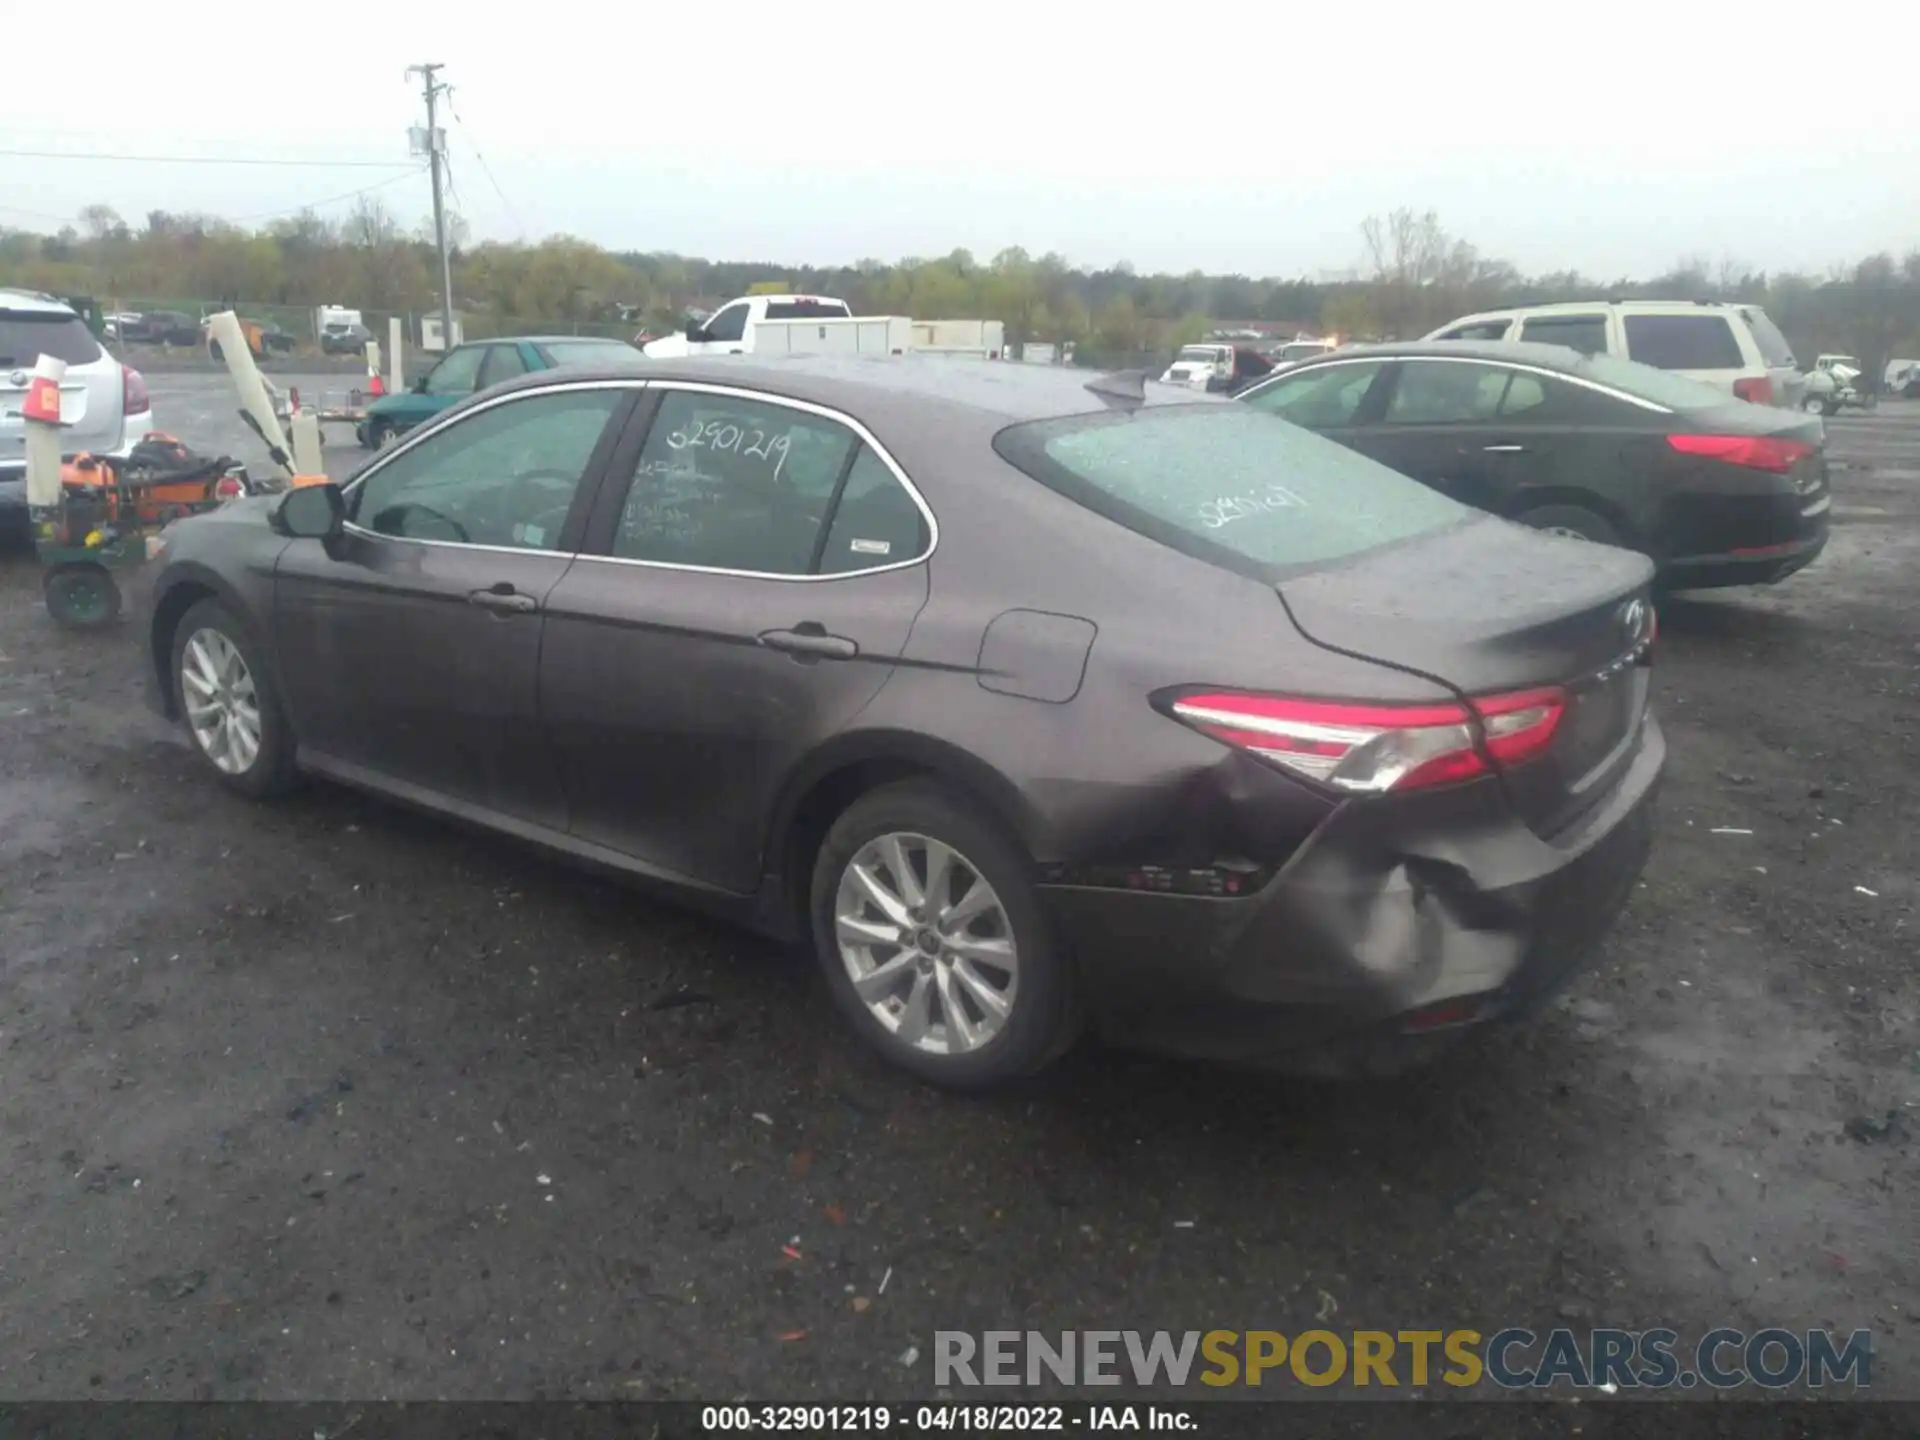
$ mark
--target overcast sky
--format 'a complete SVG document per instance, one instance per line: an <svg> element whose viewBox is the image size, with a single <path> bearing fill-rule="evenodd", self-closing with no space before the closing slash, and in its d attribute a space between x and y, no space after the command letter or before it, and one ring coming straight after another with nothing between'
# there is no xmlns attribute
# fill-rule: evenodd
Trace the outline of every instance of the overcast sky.
<svg viewBox="0 0 1920 1440"><path fill-rule="evenodd" d="M1128 258L1140 269L1306 275L1357 263L1361 217L1402 204L1437 210L1447 228L1530 272L1573 267L1600 277L1659 272L1686 254L1816 272L1874 250L1920 248L1920 13L1904 0L1857 0L1829 9L1684 0L1442 4L1152 3L682 4L284 6L203 0L170 12L145 0L88 0L85 34L111 39L77 80L67 35L40 66L11 65L0 93L0 149L406 163L406 132L422 109L408 63L444 61L458 120L447 123L458 209L480 239L574 233L610 247L816 263L1021 246L1094 266ZM59 161L0 154L0 223L49 229L98 200L137 224L149 209L202 210L251 221L308 204L337 216L370 184L409 223L429 213L427 180L399 169ZM227 113L212 82L225 75L236 99Z"/></svg>

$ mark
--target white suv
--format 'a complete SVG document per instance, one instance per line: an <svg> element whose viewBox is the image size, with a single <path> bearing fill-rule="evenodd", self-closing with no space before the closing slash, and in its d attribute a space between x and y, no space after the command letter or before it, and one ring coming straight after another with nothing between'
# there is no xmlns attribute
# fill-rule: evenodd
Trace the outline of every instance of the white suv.
<svg viewBox="0 0 1920 1440"><path fill-rule="evenodd" d="M61 386L62 452L123 456L154 426L147 385L140 373L120 363L103 349L82 319L65 302L37 292L0 288L0 531L27 533L25 497L25 424L21 414L33 371L42 353L68 362Z"/></svg>
<svg viewBox="0 0 1920 1440"><path fill-rule="evenodd" d="M1517 308L1462 317L1423 338L1431 340L1511 341L1557 344L1588 354L1604 354L1679 373L1714 385L1744 400L1786 408L1800 408L1808 385L1787 341L1760 306L1740 303L1624 300L1568 303Z"/></svg>

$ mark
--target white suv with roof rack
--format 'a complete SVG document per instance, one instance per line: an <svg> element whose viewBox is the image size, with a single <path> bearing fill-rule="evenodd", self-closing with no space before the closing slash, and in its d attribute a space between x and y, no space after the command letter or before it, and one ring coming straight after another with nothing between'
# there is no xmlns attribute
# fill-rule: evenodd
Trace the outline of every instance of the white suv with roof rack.
<svg viewBox="0 0 1920 1440"><path fill-rule="evenodd" d="M1741 303L1622 300L1566 303L1516 308L1461 317L1423 338L1430 340L1517 341L1563 345L1589 355L1602 354L1642 363L1704 381L1747 401L1787 408L1800 408L1808 384L1785 338L1759 305Z"/></svg>

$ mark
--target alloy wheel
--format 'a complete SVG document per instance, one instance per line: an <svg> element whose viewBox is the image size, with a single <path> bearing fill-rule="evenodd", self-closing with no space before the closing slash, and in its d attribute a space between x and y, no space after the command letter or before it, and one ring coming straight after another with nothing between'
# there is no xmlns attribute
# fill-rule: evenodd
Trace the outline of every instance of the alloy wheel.
<svg viewBox="0 0 1920 1440"><path fill-rule="evenodd" d="M261 750L262 719L254 678L237 646L218 629L202 628L193 634L182 651L181 680L183 701L191 731L200 750L222 773L237 776L248 772Z"/></svg>
<svg viewBox="0 0 1920 1440"><path fill-rule="evenodd" d="M875 1020L899 1041L927 1054L956 1055L980 1049L1003 1030L1018 998L1019 956L1012 924L1002 899L979 869L952 846L926 835L894 831L867 842L850 860L839 881L834 910L836 943L854 990Z"/></svg>

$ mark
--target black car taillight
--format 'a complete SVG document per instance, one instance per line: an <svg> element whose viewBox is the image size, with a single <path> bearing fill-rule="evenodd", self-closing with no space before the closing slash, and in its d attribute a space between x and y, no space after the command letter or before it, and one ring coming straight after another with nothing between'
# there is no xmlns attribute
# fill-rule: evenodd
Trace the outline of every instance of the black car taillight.
<svg viewBox="0 0 1920 1440"><path fill-rule="evenodd" d="M1798 463L1816 454L1816 447L1805 442L1777 437L1681 434L1667 436L1668 445L1677 452L1780 474L1790 473Z"/></svg>
<svg viewBox="0 0 1920 1440"><path fill-rule="evenodd" d="M1489 773L1488 760L1476 740L1474 720L1485 730L1486 752L1502 766L1523 763L1547 750L1566 708L1566 694L1555 687L1474 698L1472 715L1460 704L1388 705L1300 699L1263 694L1207 692L1181 694L1166 707L1173 717L1216 740L1246 751L1303 778L1353 793L1399 792L1458 782Z"/></svg>

